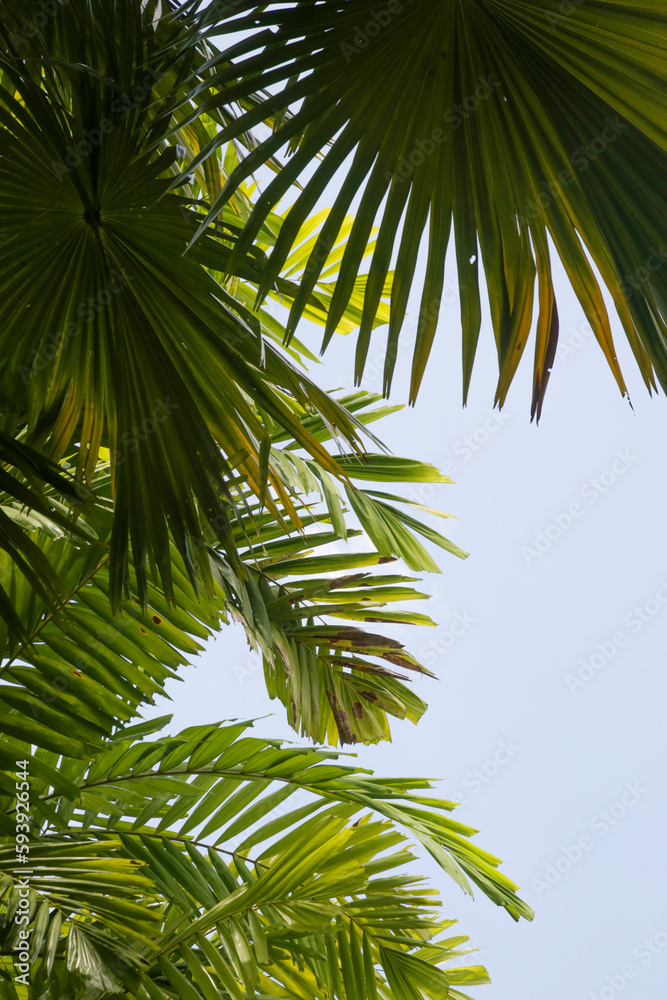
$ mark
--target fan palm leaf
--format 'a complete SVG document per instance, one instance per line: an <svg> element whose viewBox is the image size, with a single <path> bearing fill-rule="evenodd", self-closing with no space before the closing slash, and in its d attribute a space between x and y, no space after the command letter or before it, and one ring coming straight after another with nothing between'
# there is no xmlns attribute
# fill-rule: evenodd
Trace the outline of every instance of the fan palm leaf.
<svg viewBox="0 0 667 1000"><path fill-rule="evenodd" d="M293 155L258 198L232 254L231 269L254 242L269 214L288 196L291 203L259 288L264 296L290 259L297 233L339 169L342 182L308 260L286 329L292 334L355 199L359 202L328 311L324 347L330 340L355 289L363 252L374 224L380 227L364 291L355 373L361 379L390 264L395 259L383 388L389 392L422 240L428 243L409 394L415 400L435 335L444 284L445 257L453 233L461 303L464 400L468 391L481 325L480 262L485 277L499 366L496 401L502 405L535 321L533 415L539 415L556 350L558 319L551 258L557 254L623 394L627 391L616 355L601 286L607 286L646 385L667 388L666 315L667 272L662 244L666 204L659 178L664 174L667 138L664 10L635 0L564 5L556 0L477 0L473 3L395 0L380 6L369 0L307 0L290 6L242 1L209 10L208 36L212 53L191 92L198 114L237 107L239 114L183 170L196 168L217 147L264 120L275 127L229 176L199 228L202 235L247 176L285 147Z"/></svg>
<svg viewBox="0 0 667 1000"><path fill-rule="evenodd" d="M0 58L0 104L3 108L0 162L0 217L2 221L2 392L4 430L57 462L76 448L76 475L90 480L102 446L112 453L114 513L110 566L111 602L117 610L128 575L130 543L140 600L147 600L146 563L149 557L158 568L169 599L172 594L169 537L173 538L194 586L200 574L210 583L206 561L192 561L202 538L199 510L233 557L229 526L236 506L227 481L240 475L270 506L269 483L290 510L280 478L268 455L271 441L258 415L258 407L335 476L341 476L335 462L303 426L298 412L315 406L353 449L360 447L359 423L291 363L213 275L226 270L231 247L220 238L207 237L192 255L182 255L195 230L183 196L167 191L179 148L166 142L173 119L159 110L176 89L189 52L187 44L174 65L173 53L182 32L177 26L158 42L147 5L127 4L107 32L102 10L77 2L61 11L25 49L18 50L5 23L8 42ZM248 255L238 275L260 280L263 255L259 250Z"/></svg>

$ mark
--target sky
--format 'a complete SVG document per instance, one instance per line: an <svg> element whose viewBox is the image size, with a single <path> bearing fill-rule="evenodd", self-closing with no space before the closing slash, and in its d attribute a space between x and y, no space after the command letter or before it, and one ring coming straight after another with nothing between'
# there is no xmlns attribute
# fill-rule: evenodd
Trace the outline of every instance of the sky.
<svg viewBox="0 0 667 1000"><path fill-rule="evenodd" d="M454 918L480 951L469 960L487 966L493 985L469 989L474 996L491 1000L641 1000L664 1000L667 981L667 866L663 847L667 804L663 726L665 695L664 651L667 634L667 560L664 498L667 404L663 396L648 397L617 320L612 327L633 406L622 398L562 270L556 265L555 283L561 323L560 346L539 427L530 423L531 361L529 347L501 414L492 409L497 365L489 316L485 316L468 407L461 406L460 324L456 296L444 307L433 352L417 405L393 415L375 428L394 453L434 463L456 482L423 488L419 498L458 517L435 525L471 554L465 562L433 548L443 574L424 578L433 599L420 608L437 620L436 628L395 627L393 631L439 678L416 681L430 708L419 724L392 722L393 743L356 748L358 763L385 775L424 775L439 779L442 797L463 802L453 817L480 830L475 841L504 860L503 868L536 912L535 921L517 924L479 892L473 902L427 857L416 862L442 893L444 916ZM268 700L261 673L239 627L230 627L215 639L172 692L175 702L156 706L155 714L174 711L172 730L225 718L257 718L256 735L295 739L279 703ZM312 376L326 389L352 385L354 339L338 337ZM406 402L411 349L408 343L400 357L391 402ZM363 386L381 392L381 371L370 363ZM299 334L312 349L319 348L319 333L306 325ZM448 261L448 279L455 288L455 262ZM405 328L414 328L414 306Z"/></svg>

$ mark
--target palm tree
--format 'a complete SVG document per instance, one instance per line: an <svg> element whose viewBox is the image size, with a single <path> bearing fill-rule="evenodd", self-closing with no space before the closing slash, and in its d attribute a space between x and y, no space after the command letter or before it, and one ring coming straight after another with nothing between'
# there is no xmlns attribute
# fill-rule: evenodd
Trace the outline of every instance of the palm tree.
<svg viewBox="0 0 667 1000"><path fill-rule="evenodd" d="M388 455L367 426L394 409L367 393L326 394L305 373L314 356L257 299L258 291L326 326L337 295L356 220L345 217L311 288L306 289L329 215L316 210L294 229L291 214L268 211L247 244L263 196L237 174L262 145L249 128L238 129L236 106L211 98L220 55L206 37L225 14L214 5L66 0L0 3L0 463L0 826L0 992L13 1000L120 997L204 1000L260 995L334 998L459 996L454 984L486 981L479 967L442 970L466 939L446 937L436 898L403 868L410 859L399 826L418 839L464 891L474 884L515 919L532 916L495 858L468 842L474 831L446 817L453 805L433 798L424 779L381 779L336 761L333 751L299 749L245 737L243 725L208 724L171 737L156 723L136 721L210 636L235 619L262 655L269 694L284 703L290 724L319 743L375 742L389 737L389 716L418 720L426 705L408 688L409 675L428 673L398 641L361 627L363 623L433 624L425 615L386 607L421 597L415 578L382 565L401 559L410 572L438 569L419 537L462 557L464 553L414 514L422 505L378 485L446 480L431 465ZM356 274L336 327L344 332L367 326L365 299L378 291L375 279ZM384 275L371 327L389 321L392 275ZM279 276L265 280L283 233L292 246ZM376 255L383 233L370 228L359 256ZM279 130L292 114L259 117ZM296 791L306 798L295 810L282 805ZM361 551L343 547L356 534L364 538ZM264 98L255 94L237 105L248 110Z"/></svg>

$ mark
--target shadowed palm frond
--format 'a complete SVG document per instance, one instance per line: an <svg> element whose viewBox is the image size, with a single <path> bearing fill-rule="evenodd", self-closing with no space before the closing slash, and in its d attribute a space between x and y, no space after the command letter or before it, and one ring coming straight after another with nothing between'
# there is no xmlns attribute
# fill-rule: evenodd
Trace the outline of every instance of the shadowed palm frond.
<svg viewBox="0 0 667 1000"><path fill-rule="evenodd" d="M63 587L54 568L37 543L30 536L30 532L40 529L55 537L72 536L90 539L96 537L94 530L82 520L75 520L73 511L79 513L84 500L91 498L89 491L59 467L20 441L0 431L0 548L7 566L17 569L35 595L53 610L63 598ZM21 614L8 590L14 590L6 573L0 573L0 615L12 636L25 641L28 636ZM73 507L64 506L63 498Z"/></svg>
<svg viewBox="0 0 667 1000"><path fill-rule="evenodd" d="M230 524L235 515L235 498L228 483L239 476L263 499L270 484L289 510L281 479L269 457L270 439L259 412L296 437L302 447L335 476L341 475L333 459L308 432L299 417L304 408L315 408L353 450L361 450L360 427L354 416L317 388L263 330L261 325L213 274L227 272L230 242L207 236L192 254L182 256L196 229L184 195L168 192L180 147L167 141L175 121L161 109L180 89L191 47L177 22L155 32L147 5L125 4L109 32L102 9L75 0L18 48L8 20L4 26L7 43L0 55L1 150L0 181L2 364L0 372L4 430L56 462L73 451L76 476L90 481L102 447L112 455L114 516L110 545L110 596L116 610L127 582L130 546L140 601L147 600L147 561L158 567L167 597L173 598L169 538L175 543L194 586L201 574L210 585L206 560L195 561L203 537L199 513L232 555ZM265 257L260 250L249 253L236 276L259 282Z"/></svg>

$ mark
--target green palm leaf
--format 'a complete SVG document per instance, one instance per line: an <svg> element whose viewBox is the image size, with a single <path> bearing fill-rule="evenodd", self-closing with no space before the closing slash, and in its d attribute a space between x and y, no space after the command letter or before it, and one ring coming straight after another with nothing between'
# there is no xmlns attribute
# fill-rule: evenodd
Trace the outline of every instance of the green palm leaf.
<svg viewBox="0 0 667 1000"><path fill-rule="evenodd" d="M508 879L497 872L498 860L467 843L473 831L445 817L453 804L433 799L423 779L382 779L338 761L334 752L293 747L246 736L249 723L193 727L176 736L145 741L145 728L159 729L164 719L154 725L118 733L86 764L57 763L52 776L41 776L38 768L54 756L40 750L30 759L31 813L28 925L32 930L28 999L35 1000L49 987L56 998L66 989L90 989L133 998L180 996L200 1000L249 995L347 1000L441 995L451 984L488 982L480 967L449 968L449 963L465 953L465 937L444 936L453 923L439 917L437 896L404 868L413 858L397 825L426 843L429 837L447 859L443 867L467 888L465 872L513 916L532 916ZM8 836L0 847L1 981L14 974L8 952L19 936L16 921L23 882L17 878L14 841ZM14 790L0 796L6 820L14 820ZM304 799L295 809L287 800L299 796Z"/></svg>
<svg viewBox="0 0 667 1000"><path fill-rule="evenodd" d="M210 13L210 34L223 41L197 82L199 109L210 113L239 104L241 112L193 162L202 162L210 150L264 119L274 121L274 129L231 174L199 227L202 233L245 178L287 143L293 156L269 183L256 203L232 255L231 268L257 239L268 214L289 194L292 201L259 289L264 296L290 259L296 235L338 168L353 158L308 261L286 330L292 333L336 243L354 198L360 198L328 312L324 345L335 331L353 294L362 257L374 225L380 224L364 294L355 373L361 379L394 248L396 255L385 366L385 392L391 385L420 243L428 227L428 252L412 366L411 399L416 397L435 334L443 288L445 259L453 228L461 300L464 399L468 391L481 323L479 263L484 269L500 371L496 401L502 404L536 319L533 414L539 414L556 349L558 321L550 257L556 250L622 391L626 392L595 267L611 294L646 385L667 387L666 327L667 281L660 223L667 206L658 179L664 173L666 141L665 13L630 0L613 5L597 0L564 11L557 0L434 4L421 0L377 6L369 0L309 0L290 7L244 1ZM303 175L303 189L292 198L292 184ZM234 42L225 49L226 31L236 31ZM259 98L256 93L258 78L268 90Z"/></svg>
<svg viewBox="0 0 667 1000"><path fill-rule="evenodd" d="M257 409L295 436L308 453L337 476L336 464L297 418L304 406L314 406L353 448L359 447L359 425L353 417L313 384L262 333L261 325L244 319L245 310L212 275L227 270L230 250L223 240L207 237L190 256L182 255L196 228L181 197L168 191L179 148L166 142L173 120L160 112L165 99L181 93L178 72L171 60L182 36L178 25L166 26L162 43L151 27L149 8L130 3L110 36L87 4L74 2L49 23L48 39L36 35L23 52L9 44L0 54L1 151L0 156L0 223L2 230L2 386L11 419L28 444L57 462L76 447L76 474L91 479L102 446L112 454L114 517L110 546L111 605L118 610L128 573L130 543L140 600L147 600L147 560L157 566L167 597L173 598L169 538L174 541L194 586L200 573L210 583L206 559L193 560L192 549L201 555L202 530L199 511L232 557L229 525L236 512L228 481L240 475L262 497L269 482L281 494L280 475L265 458L271 442ZM261 255L249 254L239 276L261 278ZM181 68L190 48L186 36L179 56ZM96 50L96 65L88 65L90 45ZM103 124L91 134L92 120Z"/></svg>
<svg viewBox="0 0 667 1000"><path fill-rule="evenodd" d="M364 623L434 625L426 615L403 608L402 603L427 596L414 589L415 578L373 570L400 557L416 570L439 569L417 538L420 534L457 555L466 555L440 534L394 505L406 502L401 497L353 486L354 479L393 483L447 481L433 466L388 455L340 456L335 461L346 488L340 491L327 471L299 448L300 438L284 432L275 435L270 457L284 484L285 507L276 493L271 509L262 506L248 486L237 480L233 485L238 509L224 548L203 522L198 562L205 561L210 584L202 573L198 595L192 588L185 562L172 542L170 553L173 603L156 575L147 581L143 606L140 584L132 562L128 568L128 587L118 615L110 603L113 529L112 484L108 462L99 465L92 482L95 502L77 522L77 535L52 532L29 511L20 513L26 524L17 529L58 579L58 598L54 605L41 595L10 553L0 553L0 580L10 594L23 633L18 635L10 620L0 624L0 716L8 734L75 758L85 758L118 723L126 723L141 707L165 692L165 684L203 648L201 642L233 620L243 622L250 645L262 653L268 694L284 703L291 726L316 742L367 743L390 738L389 715L417 723L427 706L410 688L410 675L430 673L396 640L364 627ZM380 406L376 395L357 393L338 402L362 424L373 422L394 409ZM364 533L350 526L345 496L371 543L369 551L316 555L319 549ZM301 412L300 421L324 451L333 433L318 413ZM288 534L289 513L300 523L301 531ZM65 526L72 524L66 512L58 516Z"/></svg>
<svg viewBox="0 0 667 1000"><path fill-rule="evenodd" d="M404 867L413 860L404 835L417 840L465 893L476 887L516 919L533 917L495 857L470 841L476 831L453 820L427 779L386 779L340 761L335 752L251 738L247 722L194 727L174 737L163 734L169 719L141 721L142 706L153 704L212 634L233 618L261 654L269 694L284 703L291 726L318 743L368 743L389 737L389 716L418 721L426 706L409 688L410 677L429 672L399 643L367 625L434 623L407 603L422 598L414 577L386 565L400 559L410 572L439 569L422 540L465 558L464 552L412 512L449 517L402 496L403 482L446 482L434 467L387 454L367 426L396 409L365 393L327 394L303 372L313 355L293 334L302 314L325 327L324 339L357 330L358 376L375 327L390 322L384 390L388 391L421 232L432 215L427 293L438 299L451 213L458 248L481 244L501 361L501 400L529 326L535 268L541 284L536 391L541 398L557 336L545 231L562 254L576 226L606 281L617 262L612 233L600 252L583 181L572 189L560 230L551 217L511 229L505 167L491 179L473 156L472 128L454 165L441 150L401 188L395 170L410 141L441 112L432 87L460 86L486 43L502 63L519 32L532 53L542 48L524 8L501 10L491 43L479 24L494 8L437 14L456 34L458 84L434 55L440 35L429 31L423 65L407 63L392 14L378 43L404 58L387 82L372 59L347 67L341 36L367 2L279 5L73 0L45 12L31 2L0 0L0 934L0 994L15 1000L176 1000L242 1000L254 996L323 1000L462 998L455 986L489 981L480 967L451 968L466 938L448 936L436 894ZM558 66L612 105L598 67L580 61L575 30ZM318 206L327 180L351 153L353 166L330 212ZM661 123L648 105L640 112L623 107L637 134L654 144ZM477 294L470 284L464 316L467 366L474 356ZM415 391L434 328L434 310L418 336ZM519 156L512 196L536 176ZM26 973L17 978L13 958L25 950L24 926L31 932ZM496 93L477 120L495 136ZM232 51L215 47L221 30L242 30ZM365 187L369 157L391 177ZM403 30L423 9L422 0L401 7ZM386 113L390 97L399 111L413 104L399 128ZM396 272L389 266L405 208ZM258 185L251 171L267 166L272 182ZM595 305L595 279L577 281ZM392 188L381 219L374 219L389 182ZM357 217L348 211L356 192L363 192ZM275 305L291 309L286 326L278 320ZM503 285L489 266L503 257ZM269 124L271 136L261 140L251 130ZM363 552L344 547L349 538L363 540ZM498 212L498 232L489 227L487 210ZM518 129L519 111L501 109Z"/></svg>
<svg viewBox="0 0 667 1000"><path fill-rule="evenodd" d="M39 528L56 536L95 537L95 532L80 520L75 521L73 515L54 493L80 508L90 492L38 452L6 434L0 432L0 547L12 566L18 569L33 592L53 610L63 596L62 584L49 560L28 533ZM0 575L0 615L15 638L26 640L28 636L20 613L8 592L13 587L4 575Z"/></svg>

